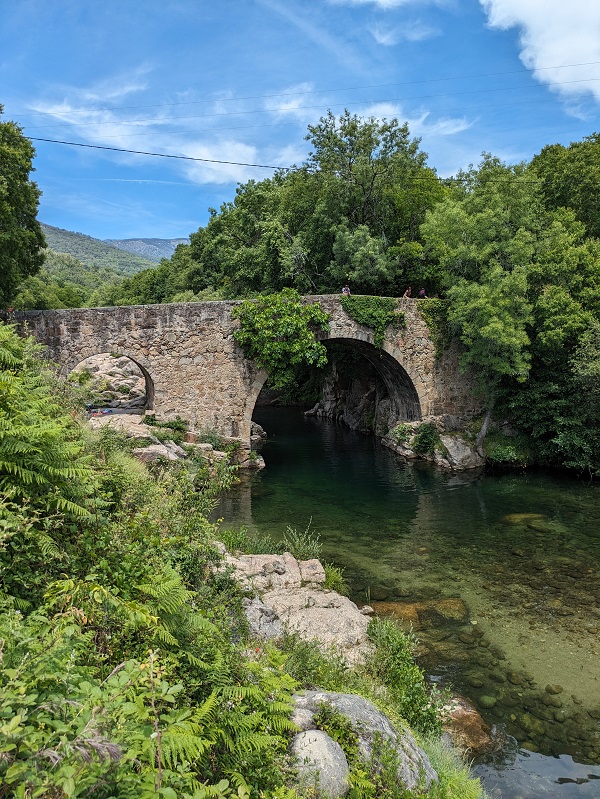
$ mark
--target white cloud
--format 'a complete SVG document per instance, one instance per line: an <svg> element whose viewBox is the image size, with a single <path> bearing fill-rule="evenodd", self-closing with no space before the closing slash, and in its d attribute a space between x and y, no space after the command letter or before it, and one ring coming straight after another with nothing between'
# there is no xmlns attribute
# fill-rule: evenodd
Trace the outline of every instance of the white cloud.
<svg viewBox="0 0 600 799"><path fill-rule="evenodd" d="M66 91L70 98L55 102L43 100L35 104L31 108L43 118L32 125L29 135L40 135L40 129L47 138L69 139L102 147L110 147L149 152L168 153L207 160L195 162L181 159L169 161L173 168L194 184L222 184L245 181L256 176L258 170L244 165L251 163L265 163L265 157L259 153L256 147L209 130L215 120L210 118L210 113L233 113L229 104L226 111L220 111L220 99L202 122L209 129L205 132L179 130L183 120L169 115L170 108L161 109L141 108L137 119L132 113L132 109L96 109L86 104L81 98L98 97L97 87L89 90L72 87ZM149 157L133 153L111 153L110 158L119 157L123 163L138 164ZM65 94L65 87L61 87L61 94ZM240 163L215 163L224 161ZM289 113L295 113L290 105Z"/></svg>
<svg viewBox="0 0 600 799"><path fill-rule="evenodd" d="M266 98L264 102L264 107L268 111L278 120L286 119L304 124L313 120L315 115L314 109L307 108L307 103L314 107L315 99L312 95L314 88L313 84L307 82L303 82L286 88L275 96Z"/></svg>
<svg viewBox="0 0 600 799"><path fill-rule="evenodd" d="M505 0L479 0L487 14L489 27L505 30L515 27L519 28L520 57L525 66L532 70L537 80L548 85L565 99L576 100L589 93L600 102L600 65L591 66L589 62L600 62L600 2L595 0ZM583 82L590 78L599 78L591 83ZM574 65L558 69L562 65Z"/></svg>
<svg viewBox="0 0 600 799"><path fill-rule="evenodd" d="M409 22L401 26L391 28L380 24L371 26L369 31L377 43L384 46L392 46L397 44L401 41L421 41L439 35L440 31L437 29L426 25L418 21Z"/></svg>
<svg viewBox="0 0 600 799"><path fill-rule="evenodd" d="M430 111L424 111L415 117L407 116L400 105L392 103L377 103L365 107L357 113L363 117L373 117L377 119L388 119L395 118L402 122L407 121L411 135L419 136L424 138L452 136L469 129L475 124L476 120L469 120L465 117L454 118L450 117L440 117L432 120Z"/></svg>

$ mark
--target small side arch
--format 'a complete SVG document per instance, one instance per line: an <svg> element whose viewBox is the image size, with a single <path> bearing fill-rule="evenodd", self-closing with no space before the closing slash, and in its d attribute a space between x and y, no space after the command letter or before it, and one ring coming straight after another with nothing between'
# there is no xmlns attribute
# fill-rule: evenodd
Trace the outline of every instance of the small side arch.
<svg viewBox="0 0 600 799"><path fill-rule="evenodd" d="M155 392L154 381L147 367L136 357L119 349L108 352L100 352L93 350L78 353L72 355L64 362L60 371L61 376L66 377L72 373L79 366L89 359L106 354L116 357L122 357L126 358L138 367L144 379L145 385L145 397L144 410L154 410Z"/></svg>

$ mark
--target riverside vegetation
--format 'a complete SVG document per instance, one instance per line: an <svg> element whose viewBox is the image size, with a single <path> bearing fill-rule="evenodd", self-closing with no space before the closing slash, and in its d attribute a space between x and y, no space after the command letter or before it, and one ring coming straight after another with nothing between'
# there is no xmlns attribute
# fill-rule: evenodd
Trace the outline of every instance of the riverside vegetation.
<svg viewBox="0 0 600 799"><path fill-rule="evenodd" d="M412 642L390 621L372 622L371 637L377 649L368 664L356 670L290 635L276 645L251 641L242 610L242 593L228 574L214 568L222 556L214 541L223 533L207 519L218 493L234 480L234 468L226 461L216 465L210 478L188 465L146 467L129 456L126 442L111 432L94 433L82 422L76 386L57 382L32 340L18 337L11 326L0 325L0 680L0 796L4 799L32 797L164 798L245 797L288 799L304 795L294 789L294 768L287 747L295 728L289 719L292 693L306 686L364 693L399 723L408 719L441 777L428 793L432 798L473 799L481 795L478 781L439 742L440 720L436 704L411 656ZM351 797L406 797L356 760ZM285 543L314 551L315 538L288 530ZM321 720L329 730L340 726L334 717ZM330 571L330 579L340 585L340 575Z"/></svg>

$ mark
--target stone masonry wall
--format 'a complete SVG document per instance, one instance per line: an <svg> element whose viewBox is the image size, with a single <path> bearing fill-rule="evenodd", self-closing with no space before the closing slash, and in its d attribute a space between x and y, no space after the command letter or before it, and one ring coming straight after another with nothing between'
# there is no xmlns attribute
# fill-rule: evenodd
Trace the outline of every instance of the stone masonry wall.
<svg viewBox="0 0 600 799"><path fill-rule="evenodd" d="M57 362L65 376L86 357L107 352L128 356L140 366L146 378L149 403L159 419L171 419L178 415L187 420L194 429L213 428L224 436L239 439L245 448L249 446L251 418L256 400L267 375L247 359L231 335L239 323L230 317L235 301L45 311L16 312L13 317L23 331L27 331L48 348L48 357ZM451 352L438 361L424 321L418 311L418 300L398 300L406 316L406 329L388 332L382 348L398 365L414 386L422 416L447 414L469 419L478 409L470 394L468 381L458 372L456 354ZM337 296L306 297L307 302L318 300L331 317L329 333L325 338L362 342L362 348L373 344L373 332L351 320L343 310ZM377 364L377 351L374 347L369 359ZM389 368L386 373L388 382L393 379Z"/></svg>

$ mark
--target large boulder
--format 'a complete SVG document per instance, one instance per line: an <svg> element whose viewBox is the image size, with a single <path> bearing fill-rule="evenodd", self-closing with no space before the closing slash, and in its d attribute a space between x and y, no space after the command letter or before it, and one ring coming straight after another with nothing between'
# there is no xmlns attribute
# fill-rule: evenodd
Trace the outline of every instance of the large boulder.
<svg viewBox="0 0 600 799"><path fill-rule="evenodd" d="M441 435L440 439L445 449L444 458L452 469L463 470L479 468L485 465L485 458L459 436L449 435Z"/></svg>
<svg viewBox="0 0 600 799"><path fill-rule="evenodd" d="M349 767L343 751L340 745L324 732L313 729L309 731L300 732L293 739L291 745L291 751L296 760L299 785L303 788L314 789L316 796L324 796L330 799L337 799L346 795L349 789Z"/></svg>
<svg viewBox="0 0 600 799"><path fill-rule="evenodd" d="M336 592L305 587L291 591L283 589L268 592L263 595L263 602L274 610L287 629L305 640L318 642L324 650L344 658L350 664L362 663L372 649L367 634L369 620L352 601Z"/></svg>
<svg viewBox="0 0 600 799"><path fill-rule="evenodd" d="M325 571L318 560L299 561L288 552L281 555L266 554L256 555L242 555L237 558L230 555L225 558L225 563L233 569L233 577L243 588L259 592L282 589L297 589L303 586L321 586L325 581Z"/></svg>
<svg viewBox="0 0 600 799"><path fill-rule="evenodd" d="M288 552L281 555L243 555L237 558L227 554L224 559L226 566L232 569L232 576L246 590L260 594L261 600L246 604L246 615L251 630L259 637L277 637L285 628L306 640L315 641L328 651L333 651L350 663L355 664L363 661L372 648L367 636L369 618L352 601L336 592L323 589L325 574L323 567L317 559L299 561Z"/></svg>
<svg viewBox="0 0 600 799"><path fill-rule="evenodd" d="M409 730L397 730L387 717L368 700L356 695L322 691L309 691L294 697L296 709L294 715L301 714L306 730L310 723L307 713L312 715L314 728L316 727L315 716L324 704L329 705L348 719L357 738L358 749L361 759L376 771L382 767L379 758L382 753L382 746L388 751L393 751L397 759L397 768L396 775L398 787L414 791L420 790L425 791L439 778L426 754L418 745ZM302 735L309 735L305 731Z"/></svg>

